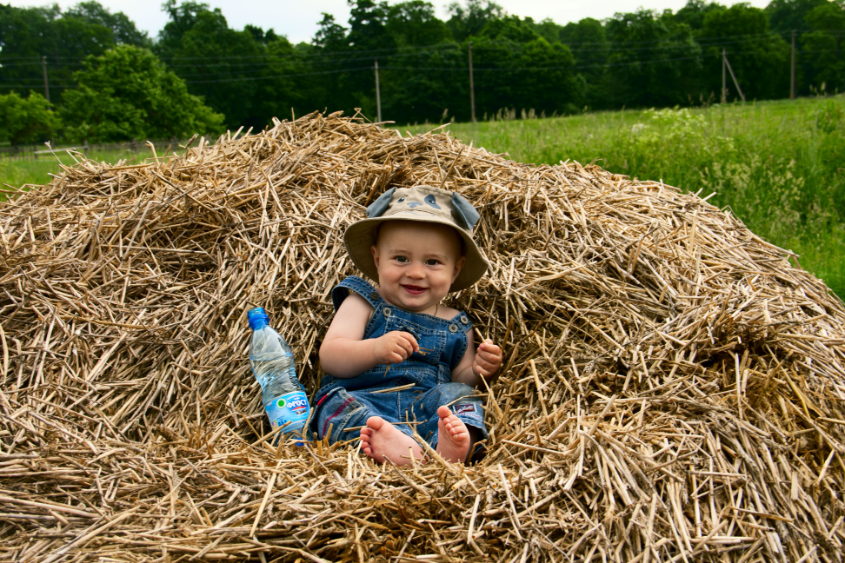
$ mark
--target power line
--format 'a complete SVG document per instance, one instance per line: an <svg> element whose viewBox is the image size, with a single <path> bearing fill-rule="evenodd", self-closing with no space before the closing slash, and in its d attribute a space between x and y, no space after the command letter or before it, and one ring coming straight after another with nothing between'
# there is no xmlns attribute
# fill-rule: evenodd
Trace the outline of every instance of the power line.
<svg viewBox="0 0 845 563"><path fill-rule="evenodd" d="M372 60L373 56L364 57L360 55L386 53L399 50L398 53L379 55L380 60L387 57L405 57L428 52L447 51L461 52L460 44L453 42L409 47L405 46L366 50L322 51L311 53L299 52L282 55L264 53L253 55L216 55L190 56L159 56L161 62L176 61L234 61L257 60L267 61L300 60L324 58L340 55L355 55L344 60ZM655 45L660 47L697 45L703 47L716 47L740 43L755 38L790 35L792 31L725 36L691 37L691 41L668 41L664 40L626 41L616 44L611 38L604 42L560 43L574 52L594 52L648 50L650 47L631 47L631 45ZM527 45L508 41L486 41L474 46L475 51L488 49L503 48L516 52L531 48ZM0 66L14 66L5 62L18 60L31 61L17 64L38 64L41 56L4 57L0 54ZM48 60L82 62L87 58L55 56L48 56ZM827 35L844 35L845 31L817 31ZM580 49L584 45L601 45L599 49ZM195 66L195 62L183 65L167 65L172 67L183 66ZM808 32L813 30L802 30Z"/></svg>
<svg viewBox="0 0 845 563"><path fill-rule="evenodd" d="M542 72L558 70L577 70L593 68L612 68L639 65L702 59L708 56L704 53L680 57L659 57L629 61L589 64L583 64L531 67L504 67L474 66L474 71L487 72ZM277 73L261 76L237 76L212 80L192 80L188 78L201 78L207 76L217 76L220 72L201 73L179 76L188 84L207 84L256 81L349 73L372 69L371 65L349 68L341 68L329 70L294 73ZM434 67L412 66L400 66L379 66L382 70L409 71L457 72L465 72L469 70L468 66L438 66ZM0 79L0 88L7 89L17 88L24 89L31 89L42 88L44 84L3 84ZM796 50L796 53L835 53L835 49L828 50ZM54 88L72 89L80 87L80 85L50 84ZM756 51L733 52L734 57L760 53ZM231 71L246 70L242 67L234 67Z"/></svg>

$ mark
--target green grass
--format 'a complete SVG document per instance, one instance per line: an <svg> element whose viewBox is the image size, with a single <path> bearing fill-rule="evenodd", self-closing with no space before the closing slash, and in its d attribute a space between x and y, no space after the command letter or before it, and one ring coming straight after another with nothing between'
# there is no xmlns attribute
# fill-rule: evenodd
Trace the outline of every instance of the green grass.
<svg viewBox="0 0 845 563"><path fill-rule="evenodd" d="M50 182L53 176L61 173L60 163L69 166L75 164L74 159L65 151L57 151L53 154L39 155L39 159L18 159L0 158L0 188L5 190L14 189L19 189L27 185L42 185ZM116 163L122 159L133 162L138 162L152 156L149 150L137 153L127 150L116 150L100 151L90 150L88 155L89 159L110 163ZM5 194L0 193L0 200L7 199Z"/></svg>
<svg viewBox="0 0 845 563"><path fill-rule="evenodd" d="M730 208L751 230L766 240L797 253L802 266L821 279L840 296L845 296L845 96L833 98L728 105L694 109L602 112L562 118L491 121L449 125L450 132L459 139L526 163L553 164L568 160L598 164L611 171L640 179L657 180L703 196L717 192L709 201L722 208ZM406 128L416 134L432 127L417 126Z"/></svg>

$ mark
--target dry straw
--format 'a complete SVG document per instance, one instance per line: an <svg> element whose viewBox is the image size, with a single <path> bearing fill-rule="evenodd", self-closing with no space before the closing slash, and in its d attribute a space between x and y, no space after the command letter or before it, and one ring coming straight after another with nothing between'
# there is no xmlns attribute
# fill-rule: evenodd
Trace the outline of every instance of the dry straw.
<svg viewBox="0 0 845 563"><path fill-rule="evenodd" d="M548 167L519 164L437 133L403 137L360 120L314 114L253 135L231 135L137 165L107 165L81 159L48 184L0 206L0 559L7 561L396 561L425 560L690 562L695 561L843 561L845 455L845 308L821 282L790 264L787 253L759 239L730 214L660 183L635 181L573 162ZM492 338L506 350L504 374L485 394L490 437L488 457L473 467L448 465L430 451L427 465L378 466L346 445L274 446L246 360L248 307L262 305L295 350L302 380L314 392L319 376L316 352L331 315L329 290L353 270L342 246L342 232L375 196L393 185L440 184L459 191L482 213L476 237L493 264L487 277L452 303L471 312L482 335Z"/></svg>

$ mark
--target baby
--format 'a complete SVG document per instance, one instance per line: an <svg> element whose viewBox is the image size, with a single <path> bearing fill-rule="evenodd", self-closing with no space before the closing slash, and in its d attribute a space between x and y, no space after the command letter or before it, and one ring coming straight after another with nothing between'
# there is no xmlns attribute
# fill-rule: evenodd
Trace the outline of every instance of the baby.
<svg viewBox="0 0 845 563"><path fill-rule="evenodd" d="M344 241L352 262L368 277L379 280L377 289L360 277L349 276L333 289L332 298L336 312L319 352L325 375L317 394L310 428L320 439L327 436L330 443L355 438L349 433L360 429L361 450L377 461L405 465L424 456L420 445L414 438L414 429L447 461L466 463L486 436L482 403L475 390L483 379L492 380L502 364L502 350L489 339L475 346L471 322L466 314L439 303L448 293L465 289L479 280L489 266L472 238L472 230L480 215L462 196L429 186L389 189L367 209L368 218L354 223L345 232Z"/></svg>

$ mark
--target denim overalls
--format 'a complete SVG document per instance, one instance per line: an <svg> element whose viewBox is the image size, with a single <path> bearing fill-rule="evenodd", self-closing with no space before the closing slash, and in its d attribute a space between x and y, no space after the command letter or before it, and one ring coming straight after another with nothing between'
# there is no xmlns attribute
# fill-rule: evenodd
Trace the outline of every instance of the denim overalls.
<svg viewBox="0 0 845 563"><path fill-rule="evenodd" d="M468 346L466 332L473 325L463 311L450 320L406 311L388 304L370 283L356 276L349 276L333 289L332 296L335 312L352 290L373 305L374 310L365 329L364 339L377 338L388 332L401 331L412 333L420 348L401 364L379 365L355 377L337 378L327 375L321 380L321 387L314 399L315 406L309 429L321 439L328 434L330 443L359 438L359 427L364 426L370 416L380 416L413 438L413 429L434 448L438 440L438 406L445 405L468 426L474 427L486 438L482 402L473 388L461 383L451 383L451 371L460 362ZM390 389L411 384L410 388L394 391Z"/></svg>

